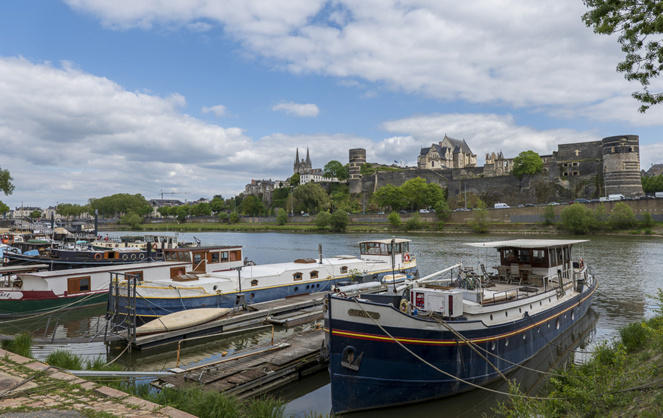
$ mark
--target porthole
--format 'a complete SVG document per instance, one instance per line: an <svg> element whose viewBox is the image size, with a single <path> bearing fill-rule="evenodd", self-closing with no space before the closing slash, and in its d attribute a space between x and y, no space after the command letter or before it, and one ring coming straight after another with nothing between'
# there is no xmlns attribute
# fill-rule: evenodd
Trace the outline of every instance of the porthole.
<svg viewBox="0 0 663 418"><path fill-rule="evenodd" d="M493 316L491 313L490 315L490 319L492 322L493 318Z"/></svg>
<svg viewBox="0 0 663 418"><path fill-rule="evenodd" d="M508 347L509 343L509 339L507 339L509 338L505 339L505 347Z"/></svg>
<svg viewBox="0 0 663 418"><path fill-rule="evenodd" d="M550 328L550 322L548 322L547 325L548 328Z"/></svg>
<svg viewBox="0 0 663 418"><path fill-rule="evenodd" d="M295 287L294 290L296 293L298 291L298 287Z"/></svg>
<svg viewBox="0 0 663 418"><path fill-rule="evenodd" d="M540 306L542 306L542 302L540 300Z"/></svg>
<svg viewBox="0 0 663 418"><path fill-rule="evenodd" d="M496 345L494 341L491 343L491 350L494 351L496 347Z"/></svg>
<svg viewBox="0 0 663 418"><path fill-rule="evenodd" d="M523 340L527 339L526 338L526 334L524 332L523 334Z"/></svg>
<svg viewBox="0 0 663 418"><path fill-rule="evenodd" d="M309 285L306 285L306 289L309 289Z"/></svg>
<svg viewBox="0 0 663 418"><path fill-rule="evenodd" d="M572 322L575 318L575 311L572 311L571 318Z"/></svg>
<svg viewBox="0 0 663 418"><path fill-rule="evenodd" d="M530 310L534 309L533 308L532 304L530 304Z"/></svg>
<svg viewBox="0 0 663 418"><path fill-rule="evenodd" d="M558 317L556 320L556 329L559 329L560 327L560 321Z"/></svg>
<svg viewBox="0 0 663 418"><path fill-rule="evenodd" d="M218 290L217 289L217 285L214 285L213 288L214 291Z"/></svg>
<svg viewBox="0 0 663 418"><path fill-rule="evenodd" d="M253 293L252 294L251 292L250 297L252 300L255 296L255 294Z"/></svg>
<svg viewBox="0 0 663 418"><path fill-rule="evenodd" d="M505 311L505 317L508 317L508 311Z"/></svg>
<svg viewBox="0 0 663 418"><path fill-rule="evenodd" d="M551 298L549 298L549 304L551 302Z"/></svg>
<svg viewBox="0 0 663 418"><path fill-rule="evenodd" d="M519 313L522 313L522 308L519 308Z"/></svg>

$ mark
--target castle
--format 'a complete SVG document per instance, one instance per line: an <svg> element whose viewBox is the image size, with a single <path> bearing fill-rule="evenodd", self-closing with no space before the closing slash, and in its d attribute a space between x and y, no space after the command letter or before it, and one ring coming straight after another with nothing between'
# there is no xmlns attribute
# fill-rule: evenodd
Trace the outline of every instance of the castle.
<svg viewBox="0 0 663 418"><path fill-rule="evenodd" d="M471 151L465 140L457 140L446 136L442 141L427 148L422 148L417 159L417 167L399 171L377 172L369 176L361 176L360 167L366 163L366 150L353 148L349 151L350 193L370 193L388 184L398 186L411 179L419 177L447 189L449 201L457 200L461 193L472 193L491 205L497 202L503 202L513 205L521 203L545 203L558 200L568 200L579 197L594 198L611 194L621 194L631 197L643 195L640 176L639 136L635 135L623 135L604 138L600 141L558 145L558 149L550 155L543 155L544 170L541 174L527 175L521 178L511 175L513 168L513 159L505 158L502 152L486 154L486 166L476 167L476 156Z"/></svg>

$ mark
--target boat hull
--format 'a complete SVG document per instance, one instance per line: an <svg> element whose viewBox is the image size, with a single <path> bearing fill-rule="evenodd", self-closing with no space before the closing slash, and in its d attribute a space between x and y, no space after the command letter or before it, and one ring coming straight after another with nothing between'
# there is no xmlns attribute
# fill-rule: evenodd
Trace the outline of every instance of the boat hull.
<svg viewBox="0 0 663 418"><path fill-rule="evenodd" d="M418 402L454 395L485 385L508 373L532 357L582 318L590 307L596 282L579 294L555 306L530 316L526 311L521 318L498 325L486 326L480 321L447 321L448 324L480 348L476 351L439 323L428 319L418 319L399 313L395 308L369 302L361 302L329 296L325 325L330 357L329 365L333 412L339 413ZM403 315L402 325L378 326L378 319ZM375 321L366 320L371 316L377 316ZM486 357L492 365L479 355L477 351ZM363 320L353 320L350 314Z"/></svg>
<svg viewBox="0 0 663 418"><path fill-rule="evenodd" d="M107 289L102 291L66 296L60 296L56 295L51 291L4 291L0 292L0 318L26 316L63 309L73 309L97 305L106 304L108 296Z"/></svg>

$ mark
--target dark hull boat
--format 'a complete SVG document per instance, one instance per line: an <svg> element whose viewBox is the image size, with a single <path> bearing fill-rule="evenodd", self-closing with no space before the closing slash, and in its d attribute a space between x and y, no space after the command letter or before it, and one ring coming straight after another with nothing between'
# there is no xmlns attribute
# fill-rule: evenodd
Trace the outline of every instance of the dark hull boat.
<svg viewBox="0 0 663 418"><path fill-rule="evenodd" d="M331 385L333 412L339 413L418 402L459 394L487 384L514 370L578 322L588 311L598 281L581 259L574 263L570 256L571 245L582 241L558 240L512 240L472 245L499 249L501 262L495 275L487 274L484 267L479 275L458 265L396 289L398 293L366 295L356 298L328 296L325 323ZM450 271L457 276L440 283L438 276Z"/></svg>

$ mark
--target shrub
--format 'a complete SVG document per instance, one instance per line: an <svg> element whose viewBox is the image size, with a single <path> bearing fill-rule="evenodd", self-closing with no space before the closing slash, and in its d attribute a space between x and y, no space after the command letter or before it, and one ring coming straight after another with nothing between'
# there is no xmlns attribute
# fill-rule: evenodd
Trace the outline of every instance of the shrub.
<svg viewBox="0 0 663 418"><path fill-rule="evenodd" d="M637 221L633 212L629 205L624 202L617 202L611 213L609 217L609 222L612 227L616 229L626 229L631 228L637 224Z"/></svg>
<svg viewBox="0 0 663 418"><path fill-rule="evenodd" d="M229 220L229 214L226 212L219 212L218 214L218 218L220 222L225 222L226 224Z"/></svg>
<svg viewBox="0 0 663 418"><path fill-rule="evenodd" d="M83 370L83 361L81 357L66 350L61 349L57 349L57 350L49 354L46 359L46 363L53 366L65 369L74 370Z"/></svg>
<svg viewBox="0 0 663 418"><path fill-rule="evenodd" d="M632 323L620 329L619 331L622 342L628 353L638 349L642 347L649 337L649 333L646 328L639 323Z"/></svg>
<svg viewBox="0 0 663 418"><path fill-rule="evenodd" d="M317 214L315 218L315 225L319 228L325 228L331 224L332 215L328 212L324 211Z"/></svg>
<svg viewBox="0 0 663 418"><path fill-rule="evenodd" d="M593 212L581 204L575 203L562 210L561 215L561 223L563 228L572 231L577 234L585 234L594 229L595 229L595 220Z"/></svg>
<svg viewBox="0 0 663 418"><path fill-rule="evenodd" d="M288 222L288 217L286 212L283 208L279 208L276 215L276 218L278 225L284 225Z"/></svg>
<svg viewBox="0 0 663 418"><path fill-rule="evenodd" d="M446 200L441 200L436 204L434 208L436 213L439 220L446 220L449 216L451 212L451 211Z"/></svg>
<svg viewBox="0 0 663 418"><path fill-rule="evenodd" d="M337 210L332 214L330 224L330 229L334 232L343 232L347 229L347 225L348 225L350 221L347 212L341 210Z"/></svg>
<svg viewBox="0 0 663 418"><path fill-rule="evenodd" d="M424 225L424 223L418 213L416 213L408 219L405 223L405 230L415 230L422 229Z"/></svg>
<svg viewBox="0 0 663 418"><path fill-rule="evenodd" d="M388 216L388 220L390 224L394 227L397 227L401 225L402 221L399 214L396 212L391 212Z"/></svg>
<svg viewBox="0 0 663 418"><path fill-rule="evenodd" d="M240 220L239 214L235 211L229 215L229 223L234 224L234 223L238 223Z"/></svg>
<svg viewBox="0 0 663 418"><path fill-rule="evenodd" d="M546 206L543 213L544 223L547 225L552 225L556 220L556 216L554 208L552 205L547 205L549 206Z"/></svg>
<svg viewBox="0 0 663 418"><path fill-rule="evenodd" d="M489 230L488 212L485 204L480 200L477 206L479 209L473 211L474 215L474 218L468 221L469 226L477 233L487 233Z"/></svg>
<svg viewBox="0 0 663 418"><path fill-rule="evenodd" d="M640 221L640 225L645 228L651 228L654 224L651 214L647 212L648 213L643 214Z"/></svg>

